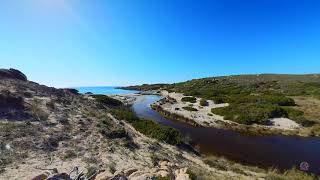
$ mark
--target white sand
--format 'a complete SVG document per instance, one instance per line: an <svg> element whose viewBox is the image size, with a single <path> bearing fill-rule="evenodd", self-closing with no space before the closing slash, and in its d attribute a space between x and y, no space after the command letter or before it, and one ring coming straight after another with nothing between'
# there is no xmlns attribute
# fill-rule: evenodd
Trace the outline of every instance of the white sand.
<svg viewBox="0 0 320 180"><path fill-rule="evenodd" d="M174 99L178 102L173 104L171 103L166 103L160 106L164 109L164 110L173 113L177 114L186 118L192 119L196 122L202 125L215 124L215 121L219 120L222 121L226 121L222 118L224 117L217 115L211 113L211 109L214 108L225 107L229 105L228 103L220 104L216 104L212 101L208 99L208 106L204 106L204 107L200 106L200 98L197 98L197 99L196 103L182 102L181 99L186 96L180 93L168 93L167 91L163 91L161 92L164 97L169 97ZM197 109L199 111L187 111L182 108L190 105L193 104L193 108ZM177 111L176 108L180 108ZM158 105L160 105L159 102Z"/></svg>
<svg viewBox="0 0 320 180"><path fill-rule="evenodd" d="M272 122L274 128L283 129L290 130L297 129L301 128L301 125L300 125L294 121L287 118L273 118L275 119L270 119L270 122Z"/></svg>

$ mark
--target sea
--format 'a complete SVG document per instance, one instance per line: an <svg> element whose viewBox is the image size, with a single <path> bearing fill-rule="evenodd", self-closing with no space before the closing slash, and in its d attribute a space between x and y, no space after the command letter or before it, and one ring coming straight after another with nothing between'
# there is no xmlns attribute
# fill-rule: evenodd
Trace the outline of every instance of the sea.
<svg viewBox="0 0 320 180"><path fill-rule="evenodd" d="M139 91L129 90L119 89L119 87L115 86L103 86L101 87L74 87L80 92L78 93L84 94L90 92L94 94L103 94L107 95L118 94L125 94L136 93Z"/></svg>

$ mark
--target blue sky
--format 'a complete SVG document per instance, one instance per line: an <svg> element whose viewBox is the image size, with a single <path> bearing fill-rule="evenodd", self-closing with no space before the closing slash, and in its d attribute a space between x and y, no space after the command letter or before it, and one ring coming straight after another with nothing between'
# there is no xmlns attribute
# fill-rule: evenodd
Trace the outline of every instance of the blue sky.
<svg viewBox="0 0 320 180"><path fill-rule="evenodd" d="M59 87L82 86L115 85L128 85L145 83L176 82L196 78L221 75L263 73L320 73L320 1L315 0L175 0L64 0L0 0L0 68L17 68L24 72L32 80L47 85Z"/></svg>

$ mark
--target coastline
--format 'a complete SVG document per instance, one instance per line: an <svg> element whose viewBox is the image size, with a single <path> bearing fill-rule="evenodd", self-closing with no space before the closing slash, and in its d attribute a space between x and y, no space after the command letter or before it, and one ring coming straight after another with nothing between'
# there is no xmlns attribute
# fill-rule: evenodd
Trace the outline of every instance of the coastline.
<svg viewBox="0 0 320 180"><path fill-rule="evenodd" d="M130 106L141 97L144 95L157 95L163 97L161 100L150 105L152 109L159 113L164 117L174 121L181 121L196 127L206 127L217 128L221 129L230 130L244 134L253 135L275 135L296 136L307 137L311 136L308 131L304 128L300 126L295 126L294 128L290 128L290 126L285 126L285 127L277 125L270 126L253 124L255 125L248 125L240 124L228 120L224 120L223 117L213 114L207 119L205 118L209 116L203 116L204 114L202 112L202 116L197 115L198 112L189 112L179 109L178 113L171 107L175 104L171 101L167 101L170 93L163 91L152 90L150 91L142 91L138 93L134 93L118 95L109 95L112 97L121 101L126 105ZM221 105L215 105L215 107L222 107L228 104L223 104ZM183 97L184 96L180 94L179 96ZM171 108L164 108L168 106ZM207 110L211 108L210 105ZM278 118L280 120L284 118ZM197 103L199 100L197 98ZM194 118L199 117L201 118Z"/></svg>

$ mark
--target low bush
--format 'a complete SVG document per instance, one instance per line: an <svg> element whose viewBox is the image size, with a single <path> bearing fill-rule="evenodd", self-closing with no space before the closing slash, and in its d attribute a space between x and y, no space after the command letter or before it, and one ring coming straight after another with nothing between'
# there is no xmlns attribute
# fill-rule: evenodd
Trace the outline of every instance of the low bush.
<svg viewBox="0 0 320 180"><path fill-rule="evenodd" d="M42 107L42 105L41 100L37 99L35 99L31 102L31 106L30 107L32 116L36 118L36 119L40 121L41 120L43 121L48 119L49 117L49 113L46 112Z"/></svg>
<svg viewBox="0 0 320 180"><path fill-rule="evenodd" d="M149 120L140 120L135 122L131 124L133 125L135 129L144 134L151 137L167 143L172 144L174 145L179 144L182 142L182 138L180 132L173 128L166 126L158 124L156 122Z"/></svg>
<svg viewBox="0 0 320 180"><path fill-rule="evenodd" d="M187 102L194 103L196 102L196 98L192 96L186 96L188 97L184 97L180 100L183 102Z"/></svg>
<svg viewBox="0 0 320 180"><path fill-rule="evenodd" d="M130 123L132 123L139 120L139 118L132 112L124 108L119 108L121 109L112 109L111 112L118 120L124 120Z"/></svg>
<svg viewBox="0 0 320 180"><path fill-rule="evenodd" d="M25 98L32 98L33 97L32 93L28 92L24 92L23 95Z"/></svg>
<svg viewBox="0 0 320 180"><path fill-rule="evenodd" d="M103 105L112 106L121 106L124 104L120 101L105 95L90 95L94 98L95 98L96 101Z"/></svg>
<svg viewBox="0 0 320 180"><path fill-rule="evenodd" d="M55 102L52 100L48 101L46 104L47 108L51 110L55 110L56 106L55 108Z"/></svg>
<svg viewBox="0 0 320 180"><path fill-rule="evenodd" d="M171 180L171 178L169 177L168 177L157 176L153 178L156 180Z"/></svg>
<svg viewBox="0 0 320 180"><path fill-rule="evenodd" d="M208 102L206 99L201 99L200 101L200 105L203 106L208 106L209 103Z"/></svg>
<svg viewBox="0 0 320 180"><path fill-rule="evenodd" d="M101 128L100 131L101 134L108 138L113 139L124 138L128 138L128 135L125 129L123 128L117 128L112 130L104 129Z"/></svg>
<svg viewBox="0 0 320 180"><path fill-rule="evenodd" d="M124 128L116 127L112 124L112 120L107 118L108 119L105 119L101 120L99 124L97 124L98 131L104 136L111 139L124 138L129 138L129 136Z"/></svg>
<svg viewBox="0 0 320 180"><path fill-rule="evenodd" d="M311 132L313 136L320 136L320 124L318 124L314 125L311 129Z"/></svg>
<svg viewBox="0 0 320 180"><path fill-rule="evenodd" d="M291 98L289 98L279 94L275 94L253 95L248 95L243 94L239 95L233 95L226 97L223 98L223 101L226 101L230 103L237 104L249 103L260 104L264 104L262 105L269 104L281 106L294 106L296 105L294 100Z"/></svg>
<svg viewBox="0 0 320 180"><path fill-rule="evenodd" d="M192 180L196 180L197 178L196 174L192 172L192 171L188 169L186 173L188 174L190 179Z"/></svg>
<svg viewBox="0 0 320 180"><path fill-rule="evenodd" d="M199 111L197 109L189 106L185 106L187 107L181 107L185 110L190 111Z"/></svg>

